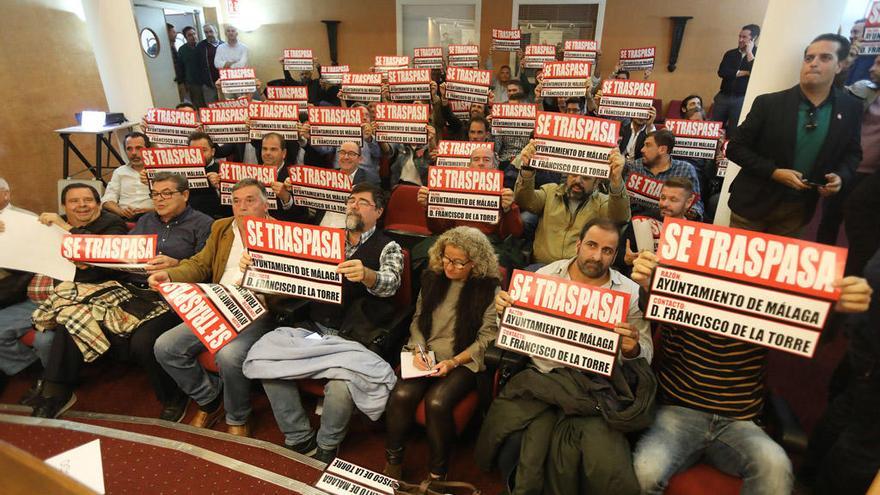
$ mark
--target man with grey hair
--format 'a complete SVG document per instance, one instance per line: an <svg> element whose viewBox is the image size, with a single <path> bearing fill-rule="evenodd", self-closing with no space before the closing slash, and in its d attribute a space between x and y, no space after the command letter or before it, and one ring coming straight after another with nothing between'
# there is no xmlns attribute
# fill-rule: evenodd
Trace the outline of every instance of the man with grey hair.
<svg viewBox="0 0 880 495"><path fill-rule="evenodd" d="M226 68L239 68L248 66L248 47L238 41L238 31L236 27L231 25L226 25L225 31L227 43L217 46L214 61L214 65L217 69Z"/></svg>
<svg viewBox="0 0 880 495"><path fill-rule="evenodd" d="M201 84L203 99L206 104L217 102L217 90L214 83L219 79L219 71L214 63L217 48L225 42L218 39L216 27L210 24L205 24L203 27L205 38L196 45L196 50L198 54L198 66L199 64L198 78Z"/></svg>
<svg viewBox="0 0 880 495"><path fill-rule="evenodd" d="M183 391L198 404L199 410L189 425L208 429L218 421L225 408L228 433L241 436L250 436L249 416L251 412L250 395L250 381L242 374L241 367L249 349L262 335L274 327L272 316L268 313L249 326L232 341L214 354L220 376L211 375L198 363L198 356L207 349L186 324L177 325L157 339L153 350L159 363ZM268 219L268 200L265 188L259 181L248 178L236 183L232 191L233 217L215 221L205 247L195 255L182 261L176 266L152 274L148 280L150 287L155 288L161 283L174 282L210 283L239 286L242 278L239 263L245 251L243 218L250 216Z"/></svg>

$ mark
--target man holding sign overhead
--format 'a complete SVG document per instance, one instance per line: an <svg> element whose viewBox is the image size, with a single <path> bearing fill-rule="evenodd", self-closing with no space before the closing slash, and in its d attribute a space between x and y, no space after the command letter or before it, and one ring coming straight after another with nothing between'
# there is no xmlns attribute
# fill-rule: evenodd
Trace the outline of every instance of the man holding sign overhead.
<svg viewBox="0 0 880 495"><path fill-rule="evenodd" d="M533 274L517 271L511 277L510 292L500 291L494 300L501 319L496 345L531 355L531 366L514 376L491 406L478 440L476 456L480 468L490 468L499 450L518 449L520 454L516 477L516 488L531 493L637 493L638 485L632 468L630 447L624 433L648 426L653 418L652 407L656 384L649 364L654 354L649 327L639 306L639 285L611 268L620 239L615 223L602 218L588 221L581 232L575 257L554 262ZM611 396L605 397L592 384L599 383ZM615 407L598 406L607 400L615 401ZM637 261L637 270L641 270L642 261ZM565 420L556 419L564 411ZM500 466L505 472L511 466Z"/></svg>

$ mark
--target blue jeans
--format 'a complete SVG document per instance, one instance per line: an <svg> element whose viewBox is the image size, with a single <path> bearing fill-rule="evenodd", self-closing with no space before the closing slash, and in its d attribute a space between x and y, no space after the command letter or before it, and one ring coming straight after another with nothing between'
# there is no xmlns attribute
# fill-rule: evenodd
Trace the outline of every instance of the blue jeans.
<svg viewBox="0 0 880 495"><path fill-rule="evenodd" d="M185 323L176 326L159 337L154 346L154 353L160 365L185 393L201 406L209 405L222 392L226 416L227 425L241 425L245 424L251 412L250 395L250 380L242 374L242 365L251 346L268 331L275 327L271 315L266 315L255 321L233 340L214 355L220 372L218 377L206 371L197 361L198 356L207 349Z"/></svg>
<svg viewBox="0 0 880 495"><path fill-rule="evenodd" d="M309 438L313 431L307 414L302 405L296 381L291 380L263 380L262 384L271 404L272 410L279 428L285 437L285 444L291 446L304 442ZM324 395L323 411L317 436L318 446L326 450L335 450L346 435L348 424L354 405L347 384L344 380L329 380L324 388Z"/></svg>
<svg viewBox="0 0 880 495"><path fill-rule="evenodd" d="M0 370L11 377L26 368L39 359L45 368L49 358L49 352L54 335L54 331L37 331L33 348L25 345L18 340L32 328L32 321L31 316L38 305L32 301L28 300L7 307L0 310Z"/></svg>
<svg viewBox="0 0 880 495"><path fill-rule="evenodd" d="M654 423L636 446L634 456L634 468L643 493L662 494L673 475L688 468L702 459L725 473L742 478L744 483L740 494L789 494L792 490L793 479L791 462L783 449L752 421L736 420L679 406L661 406Z"/></svg>
<svg viewBox="0 0 880 495"><path fill-rule="evenodd" d="M714 99L714 105L712 109L712 120L723 122L729 136L733 130L737 127L741 112L742 107L744 103L744 96L735 96L718 93Z"/></svg>

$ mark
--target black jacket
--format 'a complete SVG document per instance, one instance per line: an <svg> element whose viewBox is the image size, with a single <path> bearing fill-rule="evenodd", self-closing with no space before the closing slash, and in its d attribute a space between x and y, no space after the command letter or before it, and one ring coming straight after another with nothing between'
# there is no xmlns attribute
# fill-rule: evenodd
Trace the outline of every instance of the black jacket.
<svg viewBox="0 0 880 495"><path fill-rule="evenodd" d="M625 155L627 146L633 131L631 123L627 122L626 125L621 125L620 138L618 142L618 148L623 155ZM634 156L632 157L633 161L642 157L642 149L648 133L648 127L646 126L637 134L634 149Z"/></svg>
<svg viewBox="0 0 880 495"><path fill-rule="evenodd" d="M791 189L773 180L770 175L778 168L794 169L794 159L800 98L800 89L797 85L787 90L758 96L754 101L751 110L745 120L734 133L728 146L727 157L742 168L730 187L729 205L731 210L748 219L758 219L773 211L784 198L789 197ZM859 100L834 87L831 119L827 136L816 160L816 164L808 178L812 182L826 183L825 174L836 173L845 185L851 178L862 157L860 138L862 108ZM818 198L818 193L812 189L802 194L805 205L805 221L812 217Z"/></svg>

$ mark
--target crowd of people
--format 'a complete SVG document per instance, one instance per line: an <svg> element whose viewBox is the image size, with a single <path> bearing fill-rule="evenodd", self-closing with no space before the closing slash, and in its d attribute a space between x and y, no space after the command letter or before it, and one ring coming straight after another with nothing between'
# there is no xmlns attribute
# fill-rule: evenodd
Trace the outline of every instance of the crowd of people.
<svg viewBox="0 0 880 495"><path fill-rule="evenodd" d="M544 98L540 69L498 67L486 104L472 103L465 121L451 112L443 71L434 70L429 102L432 112L425 145L379 143L375 134L375 103L347 101L314 71L285 75L267 85L307 85L310 106L356 106L364 110L363 143L351 141L336 147L312 145L309 122L300 122L296 141L273 132L248 143L219 145L199 129L187 141L202 151L209 188L193 189L184 176L162 171L148 180L141 151L153 147L147 134L132 131L123 141L128 163L115 169L103 195L90 185L71 182L60 194L65 214L41 213L33 221L82 235L157 234L159 255L148 262L147 276L80 264L72 281L4 269L0 281L0 367L7 377L30 369L38 378L20 400L38 417L57 418L75 403L83 365L105 355L136 362L148 374L163 420L182 421L191 401L198 407L190 425L209 429L223 418L231 435L251 436L251 382L261 382L288 449L329 463L339 452L355 409L374 421L385 415L385 474L406 479L405 449L418 405L424 401L431 479L446 479L456 434L452 410L463 397L491 382L485 357L498 332L499 316L513 301L503 287L506 273L519 269L630 294L627 318L612 330L620 337L620 358L610 380L535 357L504 386L485 411L476 451L478 466L500 469L512 493L662 493L672 476L701 460L743 480L743 493L791 493L796 477L788 454L760 425L765 398L768 348L676 325L650 323L643 313L658 256L634 242L633 216L712 222L721 189L716 167L727 157L742 168L730 187L731 227L800 239L823 199L821 241L833 245L843 222L850 252L831 324L840 325L848 313L851 349L842 364L828 410L814 433L799 479L820 493L864 493L879 468L880 304L870 287L880 287L880 226L876 211L880 157L880 59L858 55L865 21L859 21L850 38L823 33L806 46L798 85L756 98L742 124L737 125L757 49L759 26L743 26L736 48L724 53L717 71L722 83L710 110L694 93L681 98L681 118L723 121L729 145L719 141L715 160L672 157L677 136L650 117L622 119L618 146L608 155L609 178L554 173L531 167L537 143L528 137L492 136L492 105L506 102L535 103L545 111L596 116L602 78L598 64L582 98ZM279 325L280 308L291 298L263 294L268 311L213 355L219 374L206 370L198 358L207 348L155 290L163 282L187 282L238 285L253 260L242 237L246 216L345 229L341 306L311 300L295 325ZM436 163L439 139L495 143L471 152L469 168L502 170L505 177L496 224L427 218L428 168ZM183 28L186 41L175 56L186 99L177 107L194 111L220 99L218 69L248 66L248 50L230 25L223 43L209 24L201 41L194 27ZM296 206L287 167L301 164L337 169L350 176L353 186L342 214ZM417 276L414 312L402 348L414 367L430 375L406 380L392 366L400 346L390 352L370 346L376 330L389 324L396 309L393 300L410 268ZM419 186L417 199L403 207L421 211L431 235L417 243L383 230L390 200L398 186ZM243 178L232 187L230 205L220 202L219 160L274 166L278 178L270 184ZM297 379L326 377L320 425L314 426L300 399ZM626 184L634 173L663 184L656 203L632 196ZM27 194L27 186L0 181L0 245L5 231L2 212L17 210L12 195ZM19 341L32 327L38 330L32 346ZM629 79L631 74L615 67L606 77ZM274 193L278 209L271 209L267 189ZM263 99L262 87L249 99Z"/></svg>

